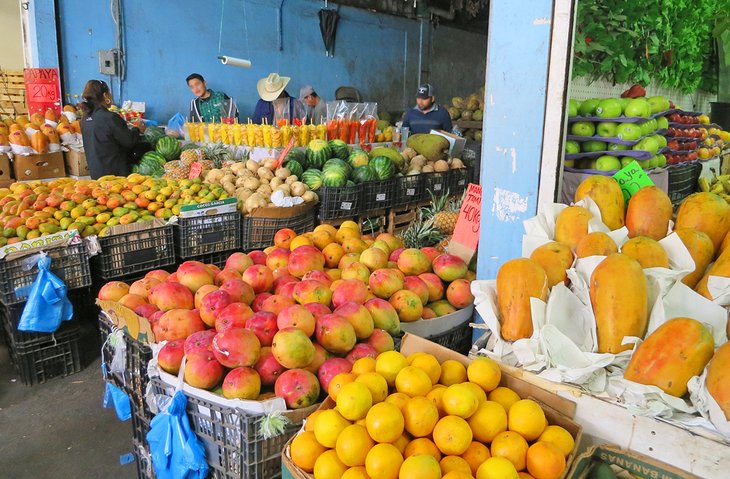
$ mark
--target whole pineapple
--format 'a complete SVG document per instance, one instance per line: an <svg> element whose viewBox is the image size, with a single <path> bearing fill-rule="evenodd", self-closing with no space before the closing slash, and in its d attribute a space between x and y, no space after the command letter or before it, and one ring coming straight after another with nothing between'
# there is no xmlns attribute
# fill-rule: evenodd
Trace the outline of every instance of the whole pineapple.
<svg viewBox="0 0 730 479"><path fill-rule="evenodd" d="M425 217L422 210L417 217L401 235L406 248L422 248L428 246L433 246L438 244L444 240L444 235L434 227L434 217Z"/></svg>
<svg viewBox="0 0 730 479"><path fill-rule="evenodd" d="M433 217L433 222L434 226L438 231L447 236L453 234L458 217L463 198L449 198L448 191L443 195L438 197L431 194L432 198L431 206L426 208L427 214Z"/></svg>
<svg viewBox="0 0 730 479"><path fill-rule="evenodd" d="M194 162L201 162L206 158L204 154L202 149L196 149L189 149L182 151L180 156L180 160L186 167L190 167Z"/></svg>

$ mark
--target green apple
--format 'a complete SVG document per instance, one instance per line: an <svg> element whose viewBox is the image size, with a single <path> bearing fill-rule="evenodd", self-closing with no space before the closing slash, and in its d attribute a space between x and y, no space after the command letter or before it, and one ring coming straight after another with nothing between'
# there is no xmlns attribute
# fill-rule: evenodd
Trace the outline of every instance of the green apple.
<svg viewBox="0 0 730 479"><path fill-rule="evenodd" d="M627 166L635 160L633 157L623 157L620 159L621 167L623 168Z"/></svg>
<svg viewBox="0 0 730 479"><path fill-rule="evenodd" d="M654 168L658 165L659 161L659 160L656 156L652 156L652 157L648 159L641 162L640 163L645 170L648 169Z"/></svg>
<svg viewBox="0 0 730 479"><path fill-rule="evenodd" d="M583 152L593 152L606 151L607 145L605 142L593 140L591 140L582 143L581 147Z"/></svg>
<svg viewBox="0 0 730 479"><path fill-rule="evenodd" d="M565 160L564 163L564 167L569 168L574 168L575 166L575 160Z"/></svg>
<svg viewBox="0 0 730 479"><path fill-rule="evenodd" d="M662 167L666 166L667 162L667 160L664 154L657 154L655 158L657 158L657 162L656 166L658 167Z"/></svg>
<svg viewBox="0 0 730 479"><path fill-rule="evenodd" d="M615 99L603 99L598 105L595 110L596 116L603 118L617 118L621 116L622 110L621 105L619 101Z"/></svg>
<svg viewBox="0 0 730 479"><path fill-rule="evenodd" d="M568 115L569 117L573 117L578 115L579 102L577 100L571 99L569 100L568 109Z"/></svg>
<svg viewBox="0 0 730 479"><path fill-rule="evenodd" d="M646 137L641 140L635 145L632 148L633 150L638 151L647 151L653 154L656 154L659 148L659 144L654 138L650 137Z"/></svg>
<svg viewBox="0 0 730 479"><path fill-rule="evenodd" d="M653 114L669 110L670 106L669 101L665 98L661 96L654 96L647 99L651 109L651 114Z"/></svg>
<svg viewBox="0 0 730 479"><path fill-rule="evenodd" d="M612 138L616 136L616 129L618 124L614 122L599 122L596 127L596 132L598 136L606 138Z"/></svg>
<svg viewBox="0 0 730 479"><path fill-rule="evenodd" d="M665 117L659 117L656 119L657 123L657 129L666 129L669 127L668 123L669 123L667 118Z"/></svg>
<svg viewBox="0 0 730 479"><path fill-rule="evenodd" d="M646 99L642 98L635 98L628 102L624 109L624 116L629 117L648 117L650 113L650 108Z"/></svg>
<svg viewBox="0 0 730 479"><path fill-rule="evenodd" d="M595 127L592 122L584 121L580 121L572 124L571 129L571 134L579 136L587 136L589 137L594 135L595 131Z"/></svg>
<svg viewBox="0 0 730 479"><path fill-rule="evenodd" d="M652 119L647 120L647 124L648 122L651 126L652 130L651 130L652 132L657 130L658 128L656 119L652 118Z"/></svg>
<svg viewBox="0 0 730 479"><path fill-rule="evenodd" d="M578 109L579 115L584 116L594 116L596 107L598 106L602 99L597 99L589 99L582 102Z"/></svg>
<svg viewBox="0 0 730 479"><path fill-rule="evenodd" d="M617 126L616 136L620 139L630 141L639 139L642 135L640 127L635 124L631 123L622 123Z"/></svg>
<svg viewBox="0 0 730 479"><path fill-rule="evenodd" d="M648 120L643 122L637 123L641 131L642 136L647 135L655 131L652 127L652 123Z"/></svg>
<svg viewBox="0 0 730 479"><path fill-rule="evenodd" d="M622 144L614 143L609 143L608 146L608 151L620 151L627 150L630 148L627 146Z"/></svg>
<svg viewBox="0 0 730 479"><path fill-rule="evenodd" d="M618 100L621 105L622 109L622 113L629 102L632 99L628 98L619 98Z"/></svg>
<svg viewBox="0 0 730 479"><path fill-rule="evenodd" d="M621 163L619 159L613 156L608 155L604 155L596 159L596 169L602 171L612 171L617 170L621 168Z"/></svg>
<svg viewBox="0 0 730 479"><path fill-rule="evenodd" d="M663 148L667 146L667 140L665 136L655 134L650 137L653 138L657 141L658 145L659 143L659 148Z"/></svg>
<svg viewBox="0 0 730 479"><path fill-rule="evenodd" d="M577 141L567 140L565 146L565 150L566 154L573 154L580 153L580 145Z"/></svg>

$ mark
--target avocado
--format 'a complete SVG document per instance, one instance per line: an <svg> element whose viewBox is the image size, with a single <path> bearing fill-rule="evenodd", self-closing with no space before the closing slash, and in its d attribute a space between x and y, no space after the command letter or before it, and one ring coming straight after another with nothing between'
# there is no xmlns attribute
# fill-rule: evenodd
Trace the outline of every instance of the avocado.
<svg viewBox="0 0 730 479"><path fill-rule="evenodd" d="M617 479L616 475L610 466L604 462L596 461L592 465L586 479Z"/></svg>

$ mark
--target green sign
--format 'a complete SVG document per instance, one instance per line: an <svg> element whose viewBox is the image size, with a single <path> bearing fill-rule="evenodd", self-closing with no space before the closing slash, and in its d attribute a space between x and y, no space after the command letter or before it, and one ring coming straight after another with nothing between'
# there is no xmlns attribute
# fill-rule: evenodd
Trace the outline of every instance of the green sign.
<svg viewBox="0 0 730 479"><path fill-rule="evenodd" d="M653 186L654 184L647 174L636 160L634 160L626 166L613 175L613 177L619 184L624 196L626 203L628 203L630 197L642 188L646 186Z"/></svg>

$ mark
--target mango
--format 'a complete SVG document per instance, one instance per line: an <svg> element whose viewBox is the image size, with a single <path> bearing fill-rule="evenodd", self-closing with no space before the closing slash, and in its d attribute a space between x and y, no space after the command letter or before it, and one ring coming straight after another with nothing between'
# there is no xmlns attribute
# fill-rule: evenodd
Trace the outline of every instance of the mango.
<svg viewBox="0 0 730 479"><path fill-rule="evenodd" d="M517 258L505 262L499 269L496 280L497 299L502 338L509 341L531 337L533 330L530 303L532 297L546 301L548 294L548 277L544 269L536 262L530 259L522 258Z"/></svg>
<svg viewBox="0 0 730 479"><path fill-rule="evenodd" d="M55 233L59 231L59 227L55 225L48 223L44 223L39 226L39 231L44 234L51 234Z"/></svg>
<svg viewBox="0 0 730 479"><path fill-rule="evenodd" d="M630 199L626 214L626 225L629 231L629 237L632 238L639 236L643 236L658 241L667 235L669 223L672 217L673 211L673 207L670 199L664 191L655 186L646 186L634 194Z"/></svg>
<svg viewBox="0 0 730 479"><path fill-rule="evenodd" d="M691 195L683 201L678 211L674 229L692 228L703 232L709 236L713 243L715 250L715 255L719 257L719 251L725 237L730 229L730 207L723 198L712 193L706 192L699 192Z"/></svg>
<svg viewBox="0 0 730 479"><path fill-rule="evenodd" d="M709 364L706 385L710 394L715 400L723 411L727 420L730 420L730 341L717 348Z"/></svg>
<svg viewBox="0 0 730 479"><path fill-rule="evenodd" d="M614 240L604 232L593 232L586 235L578 244L576 250L576 258L584 258L590 256L606 256L618 252L618 248Z"/></svg>
<svg viewBox="0 0 730 479"><path fill-rule="evenodd" d="M568 245L572 250L576 249L578 244L588 233L588 221L592 218L592 214L587 209L580 206L570 206L559 213L556 219L555 230L555 241Z"/></svg>
<svg viewBox="0 0 730 479"><path fill-rule="evenodd" d="M669 268L669 261L667 253L658 241L644 236L638 236L631 239L624 244L621 249L621 253L631 257L638 261L642 268L647 268L658 267Z"/></svg>
<svg viewBox="0 0 730 479"><path fill-rule="evenodd" d="M598 353L618 353L622 351L631 349L632 345L622 345L623 337L628 336L643 337L646 331L648 320L648 293L647 282L640 264L635 259L623 254L615 253L610 255L597 266L590 278L590 296L597 327L598 343Z"/></svg>
<svg viewBox="0 0 730 479"><path fill-rule="evenodd" d="M121 217L128 213L130 211L126 208L122 207L117 207L112 210L112 214L116 217Z"/></svg>
<svg viewBox="0 0 730 479"><path fill-rule="evenodd" d="M705 271L713 259L714 247L711 239L704 233L700 231L688 228L682 228L674 231L680 238L688 250L695 264L695 269L681 280L682 282L691 288L694 288L703 276Z"/></svg>
<svg viewBox="0 0 730 479"><path fill-rule="evenodd" d="M642 384L657 386L666 393L676 397L683 397L687 392L687 383L692 376L700 375L711 358L714 350L714 340L710 331L699 321L689 318L680 317L671 319L652 332L634 352L624 375L625 379Z"/></svg>
<svg viewBox="0 0 730 479"><path fill-rule="evenodd" d="M596 203L600 211L603 223L611 230L615 230L624 226L625 222L625 202L623 194L617 182L612 178L599 175L592 175L584 180L577 188L575 194L575 203L588 196Z"/></svg>
<svg viewBox="0 0 730 479"><path fill-rule="evenodd" d="M443 137L439 135L429 134L416 134L408 137L407 146L413 149L419 154L430 160L435 161L442 159L446 150L450 147L449 142Z"/></svg>
<svg viewBox="0 0 730 479"><path fill-rule="evenodd" d="M562 282L568 284L567 271L572 265L574 260L574 256L570 247L566 244L555 241L544 244L534 250L529 259L534 261L544 269L548 278L548 287L551 288L555 285Z"/></svg>

